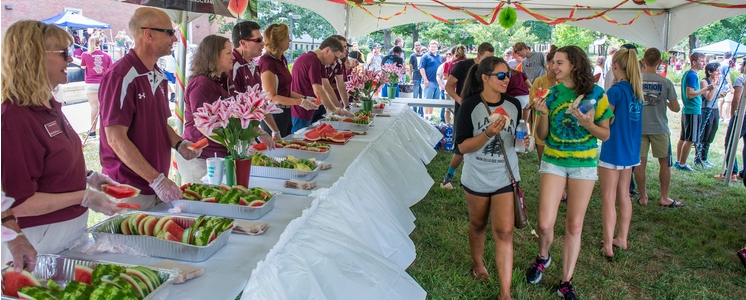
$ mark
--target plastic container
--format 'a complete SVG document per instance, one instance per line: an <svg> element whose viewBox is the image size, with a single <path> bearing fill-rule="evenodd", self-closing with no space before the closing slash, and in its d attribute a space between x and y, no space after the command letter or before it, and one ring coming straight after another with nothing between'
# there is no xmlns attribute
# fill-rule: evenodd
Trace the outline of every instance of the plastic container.
<svg viewBox="0 0 746 300"><path fill-rule="evenodd" d="M515 132L516 136L515 147L516 152L520 153L528 151L524 145L524 141L526 138L528 129L525 120L520 120Z"/></svg>
<svg viewBox="0 0 746 300"><path fill-rule="evenodd" d="M585 114L589 111L595 107L596 101L595 99L588 99L590 100L586 100L582 101L578 107L581 113Z"/></svg>

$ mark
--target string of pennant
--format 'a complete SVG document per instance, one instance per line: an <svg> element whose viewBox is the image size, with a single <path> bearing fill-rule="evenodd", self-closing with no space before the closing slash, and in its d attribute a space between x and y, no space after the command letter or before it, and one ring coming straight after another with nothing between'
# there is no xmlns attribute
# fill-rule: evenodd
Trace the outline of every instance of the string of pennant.
<svg viewBox="0 0 746 300"><path fill-rule="evenodd" d="M463 8L452 6L438 0L430 0L433 2L453 11L460 11L469 16L471 19L460 20L454 21L428 12L411 2L404 2L404 8L400 11L388 16L379 16L374 14L365 7L381 5L386 0L327 0L335 3L344 4L360 8L369 15L380 20L389 20L394 17L405 14L409 6L438 21L451 24L464 24L476 22L486 25L493 24L497 19L499 11L504 8L512 9L511 5L517 9L523 11L537 20L550 25L562 24L562 23L596 19L600 18L610 23L620 26L625 26L633 24L643 13L648 16L659 16L665 13L665 11L654 12L650 10L646 9L639 10L635 17L626 22L620 22L605 15L630 1L624 0L612 7L601 11L596 10L590 6L575 5L567 17L554 17L542 14L525 6L519 2L500 2L490 13L483 15L475 13ZM706 2L703 0L685 0L688 2L722 8L733 9L739 9L746 8L746 4L733 4L714 2ZM575 17L575 14L581 9L586 9L595 13L585 17ZM508 6L504 7L506 3Z"/></svg>

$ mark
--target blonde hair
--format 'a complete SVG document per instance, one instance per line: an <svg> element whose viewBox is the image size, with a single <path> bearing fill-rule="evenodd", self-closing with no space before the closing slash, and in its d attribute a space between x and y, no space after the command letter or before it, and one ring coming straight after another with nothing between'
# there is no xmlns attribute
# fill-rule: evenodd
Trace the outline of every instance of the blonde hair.
<svg viewBox="0 0 746 300"><path fill-rule="evenodd" d="M612 62L624 70L628 81L631 85L634 93L638 101L642 101L644 98L641 75L636 51L622 48L614 54Z"/></svg>
<svg viewBox="0 0 746 300"><path fill-rule="evenodd" d="M214 80L222 77L224 75L219 72L218 67L220 57L225 46L225 43L229 41L227 38L213 34L205 37L199 45L197 50L192 59L191 74L189 80L199 75L205 75Z"/></svg>
<svg viewBox="0 0 746 300"><path fill-rule="evenodd" d="M73 43L72 37L63 29L54 25L49 25L33 20L22 20L12 24L7 30L2 45L2 102L9 101L20 106L41 106L52 98L52 87L48 76L45 55L48 50L67 50Z"/></svg>
<svg viewBox="0 0 746 300"><path fill-rule="evenodd" d="M455 48L454 58L464 58L466 57L465 52L465 46L461 45L460 45Z"/></svg>
<svg viewBox="0 0 746 300"><path fill-rule="evenodd" d="M274 57L278 58L282 56L285 50L280 49L282 43L289 39L289 27L285 24L273 24L266 28L263 35L265 43L266 53Z"/></svg>
<svg viewBox="0 0 746 300"><path fill-rule="evenodd" d="M91 54L94 52L95 52L96 48L100 47L100 40L99 38L95 36L91 36L88 41L88 53Z"/></svg>

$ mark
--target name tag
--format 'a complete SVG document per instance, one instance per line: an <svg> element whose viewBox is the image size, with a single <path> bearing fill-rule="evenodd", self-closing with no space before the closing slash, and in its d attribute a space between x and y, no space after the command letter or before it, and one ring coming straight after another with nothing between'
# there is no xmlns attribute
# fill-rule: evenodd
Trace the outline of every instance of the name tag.
<svg viewBox="0 0 746 300"><path fill-rule="evenodd" d="M62 131L57 121L53 121L44 125L44 126L50 137L53 137L61 133L62 133Z"/></svg>

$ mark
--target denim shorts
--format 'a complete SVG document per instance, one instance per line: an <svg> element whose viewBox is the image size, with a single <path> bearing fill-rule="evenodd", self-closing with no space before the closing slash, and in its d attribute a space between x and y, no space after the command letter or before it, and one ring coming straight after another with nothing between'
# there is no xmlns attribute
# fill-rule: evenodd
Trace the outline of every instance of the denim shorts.
<svg viewBox="0 0 746 300"><path fill-rule="evenodd" d="M562 167L542 160L541 165L539 171L540 174L551 174L571 179L592 180L598 180L597 167Z"/></svg>

